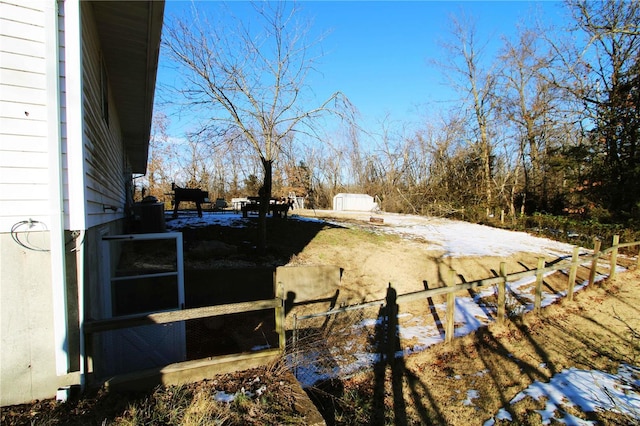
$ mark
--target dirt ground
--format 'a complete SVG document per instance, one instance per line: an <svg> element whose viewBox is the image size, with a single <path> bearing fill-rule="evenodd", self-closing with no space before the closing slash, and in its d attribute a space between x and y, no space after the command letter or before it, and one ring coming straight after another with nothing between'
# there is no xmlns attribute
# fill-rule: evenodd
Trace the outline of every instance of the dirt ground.
<svg viewBox="0 0 640 426"><path fill-rule="evenodd" d="M541 315L527 314L522 317L513 317L503 325L494 324L466 337L456 339L452 344L441 344L350 378L331 390L334 399L316 395L320 408L329 407L328 424L449 424L480 425L493 416L517 394L535 381L547 382L554 374L571 367L588 370L596 369L615 374L621 363L637 365L640 357L640 271L632 270L617 276L615 280L602 282L576 293L574 301L564 300L542 310ZM343 228L326 229L306 246L292 263L312 263L320 260L343 267L343 296L353 301L384 298L386 285L390 282L399 294L424 289L424 282L439 285L446 270L455 269L458 283L494 276L501 262L506 262L507 274L535 268L538 255L524 252L508 258L493 257L443 258L441 254L427 251L424 241L366 235L340 238ZM544 408L544 404L527 398L509 409L515 422L522 424L540 424L540 416L534 412ZM624 418L614 413L580 413L576 408L566 408L574 415L603 424L636 424L637 419ZM545 279L545 291L566 291L567 276L558 273ZM353 400L370 402L362 412L348 410L355 405ZM588 278L588 269L579 268L578 281ZM465 403L470 389L478 394L471 404ZM633 265L636 260L621 258L626 267ZM378 226L360 221L362 228Z"/></svg>
<svg viewBox="0 0 640 426"><path fill-rule="evenodd" d="M459 258L445 257L442 252L431 250L429 242L418 239L408 239L393 235L379 235L372 233L384 225L373 224L365 220L369 215L355 216L351 214L343 215L337 212L303 211L304 216L334 219L358 226L347 234L344 228L335 228L325 229L304 247L304 250L291 260L291 264L313 264L320 263L336 265L344 269L342 280L343 297L346 301L355 303L367 300L383 299L390 283L400 295L443 285L444 276L451 268L455 271L457 283L492 277L497 275L501 262L506 262L506 273L515 273L536 267L538 255L531 253L522 253L507 257L498 257L482 256ZM556 260L547 256L546 261Z"/></svg>
<svg viewBox="0 0 640 426"><path fill-rule="evenodd" d="M540 315L528 314L522 317L513 317L503 325L495 324L448 344L441 344L342 380L310 391L328 424L393 424L397 425L428 424L480 425L493 416L517 394L535 381L548 381L551 376L567 368L594 369L615 373L622 362L637 366L640 358L640 271L632 270L619 275L614 281L599 283L576 294L574 302L564 301L544 309ZM185 231L186 259L190 248L197 247L199 240L214 240L238 247L238 251L215 260L206 260L207 267L234 265L332 264L344 269L339 299L348 304L384 298L389 282L401 294L439 285L446 270L455 269L459 282L491 277L499 268L500 262L506 262L508 274L535 267L537 255L524 253L508 258L493 257L445 258L439 253L427 250L425 242L367 232L366 228L376 224L364 224L359 228L350 229L314 222L282 221L270 228L270 254L256 260L242 248L255 232L253 228L230 230L219 226ZM542 424L535 410L544 409L544 404L527 398L508 408L516 424ZM602 424L633 424L637 419L624 418L612 412L586 413L567 407L573 415ZM566 278L549 279L547 285L559 291L566 285ZM3 424L22 424L6 416L9 410L3 409ZM465 403L470 389L478 392L471 405ZM194 264L204 262L201 254Z"/></svg>

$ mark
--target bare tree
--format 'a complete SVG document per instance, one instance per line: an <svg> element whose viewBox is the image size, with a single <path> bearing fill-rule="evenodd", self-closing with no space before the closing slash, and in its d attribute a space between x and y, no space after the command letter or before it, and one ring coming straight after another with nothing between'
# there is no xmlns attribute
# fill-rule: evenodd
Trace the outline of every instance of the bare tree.
<svg viewBox="0 0 640 426"><path fill-rule="evenodd" d="M309 28L298 21L298 10L295 4L282 1L254 3L253 7L259 22L258 29L227 11L224 20L211 23L201 11L193 9L191 18L174 18L166 28L164 45L170 57L178 64L183 82L182 94L188 107L207 114L199 132L202 135L216 135L233 128L239 137L232 142L247 145L263 166L263 185L260 192L261 202L258 242L258 249L263 252L266 247L266 216L272 189L272 167L279 154L282 141L298 131L314 135L314 119L338 107L345 98L338 92L309 109L310 99L304 96L309 93L305 80L317 61L311 54L313 45L307 39Z"/></svg>
<svg viewBox="0 0 640 426"><path fill-rule="evenodd" d="M560 78L553 80L581 105L583 114L580 123L590 139L587 149L573 150L577 154L575 161L589 164L591 171L586 187L583 182L577 182L590 196L592 202L621 218L640 215L640 148L637 143L640 126L638 111L640 99L640 4L636 1L602 0L593 1L569 0L567 4L573 20L569 33L572 37L564 43L560 40L548 40L556 56Z"/></svg>
<svg viewBox="0 0 640 426"><path fill-rule="evenodd" d="M164 199L164 194L168 193L171 189L171 184L174 178L175 168L177 162L177 158L173 145L170 140L167 129L169 125L169 118L164 114L160 112L155 112L153 119L149 151L149 158L146 177L143 180L143 184L147 184L147 190L144 191L145 195L153 196L160 200Z"/></svg>
<svg viewBox="0 0 640 426"><path fill-rule="evenodd" d="M482 65L482 47L478 43L475 25L472 19L460 19L451 17L451 40L442 44L447 52L447 61L436 63L447 70L452 71L452 85L465 95L465 98L475 125L473 130L475 142L482 160L482 182L484 189L485 206L488 214L493 202L492 179L492 153L493 149L490 132L490 121L493 108L492 104L496 80L496 71L484 69Z"/></svg>
<svg viewBox="0 0 640 426"><path fill-rule="evenodd" d="M549 82L547 71L550 65L549 55L541 53L541 39L537 31L526 29L521 31L517 43L506 40L503 51L500 58L504 66L501 75L500 96L499 108L507 122L505 124L514 129L514 137L519 143L519 149L524 175L524 193L539 208L548 209L550 187L546 164L548 148L552 148L553 130L561 99L557 87Z"/></svg>

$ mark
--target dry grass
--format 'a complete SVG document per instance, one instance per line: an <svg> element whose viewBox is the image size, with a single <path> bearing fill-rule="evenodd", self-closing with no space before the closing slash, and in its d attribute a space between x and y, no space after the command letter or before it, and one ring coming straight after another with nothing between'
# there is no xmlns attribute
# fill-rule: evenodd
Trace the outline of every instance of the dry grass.
<svg viewBox="0 0 640 426"><path fill-rule="evenodd" d="M225 374L201 382L176 386L158 387L147 394L119 393L109 392L103 389L84 395L81 399L71 400L65 403L58 403L53 400L42 401L31 404L3 408L0 424L5 425L122 425L126 426L161 425L207 426L212 425L247 425L306 424L305 415L298 410L293 390L294 379L280 361L269 366L233 374ZM230 402L220 401L220 393L235 398Z"/></svg>

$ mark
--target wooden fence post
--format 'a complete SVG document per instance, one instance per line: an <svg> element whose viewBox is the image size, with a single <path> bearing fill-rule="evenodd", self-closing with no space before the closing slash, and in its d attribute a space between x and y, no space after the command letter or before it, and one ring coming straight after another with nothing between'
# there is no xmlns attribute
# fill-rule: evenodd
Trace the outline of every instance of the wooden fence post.
<svg viewBox="0 0 640 426"><path fill-rule="evenodd" d="M455 270L449 270L445 275L445 283L447 287L451 288L451 291L447 293L446 298L446 308L445 331L445 342L449 343L453 340L454 334L454 325L455 303L455 293L453 289L454 285L454 278Z"/></svg>
<svg viewBox="0 0 640 426"><path fill-rule="evenodd" d="M538 260L536 274L535 298L534 301L534 312L539 313L541 307L542 293L543 274L543 270L545 266L545 260L541 256Z"/></svg>
<svg viewBox="0 0 640 426"><path fill-rule="evenodd" d="M293 367L294 376L297 376L298 366L299 362L298 361L299 348L298 347L298 318L296 313L294 313L293 316L292 334L291 347L289 350L292 355Z"/></svg>
<svg viewBox="0 0 640 426"><path fill-rule="evenodd" d="M285 303L284 284L281 282L277 282L276 286L276 298L280 299L280 304L275 310L275 320L276 332L278 333L279 345L279 349L284 352L286 344L285 323ZM274 274L274 282L275 280L275 272Z"/></svg>
<svg viewBox="0 0 640 426"><path fill-rule="evenodd" d="M612 280L615 278L616 274L617 259L619 239L619 235L614 235L613 237L612 250L610 260L610 270L609 279Z"/></svg>
<svg viewBox="0 0 640 426"><path fill-rule="evenodd" d="M506 268L506 263L501 261L500 266L500 276L504 279L498 284L497 307L497 319L499 323L503 323L505 319L506 315L506 283L507 279Z"/></svg>
<svg viewBox="0 0 640 426"><path fill-rule="evenodd" d="M573 249L572 259L568 281L568 288L567 297L569 301L573 300L575 282L577 271L579 260L579 247L575 246Z"/></svg>
<svg viewBox="0 0 640 426"><path fill-rule="evenodd" d="M597 264L600 254L601 241L596 238L594 238L594 247L593 254L594 258L593 258L590 271L589 280L588 284L592 286L595 280L595 279Z"/></svg>

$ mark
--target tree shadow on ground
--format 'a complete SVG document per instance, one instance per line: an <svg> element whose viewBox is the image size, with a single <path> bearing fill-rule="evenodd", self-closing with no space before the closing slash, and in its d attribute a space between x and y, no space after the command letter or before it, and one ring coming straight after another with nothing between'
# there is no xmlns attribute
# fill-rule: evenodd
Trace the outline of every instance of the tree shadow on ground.
<svg viewBox="0 0 640 426"><path fill-rule="evenodd" d="M442 339L444 340L445 334L444 324L439 315L437 311L435 302L432 296L427 297L427 302L429 307L429 311L433 317L435 324ZM429 290L429 285L427 281L423 279L423 285L425 290Z"/></svg>
<svg viewBox="0 0 640 426"><path fill-rule="evenodd" d="M195 227L187 225L183 227L174 229L183 234L185 250L185 262L202 260L191 256L191 251L204 241L215 241L223 243L227 246L227 250L220 250L212 249L210 253L203 253L205 258L207 254L215 256L217 260L262 266L268 265L275 266L280 266L288 263L292 257L300 253L315 237L321 230L341 227L337 225L322 221L310 220L300 220L292 216L287 219L267 217L267 248L264 254L259 253L256 248L256 237L258 230L257 218L253 217L244 218L238 217L231 220L232 224L209 224ZM211 215L223 215L227 213L204 213Z"/></svg>

